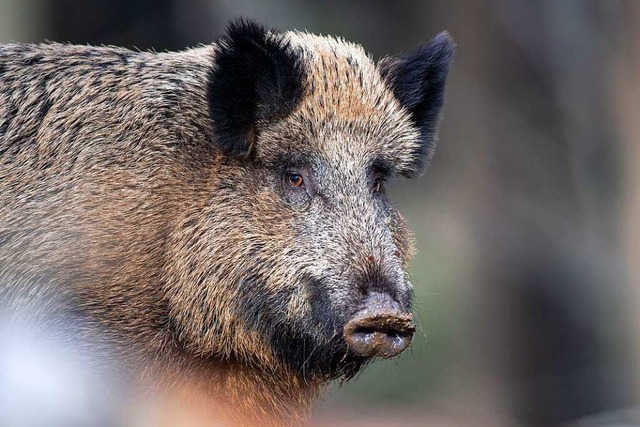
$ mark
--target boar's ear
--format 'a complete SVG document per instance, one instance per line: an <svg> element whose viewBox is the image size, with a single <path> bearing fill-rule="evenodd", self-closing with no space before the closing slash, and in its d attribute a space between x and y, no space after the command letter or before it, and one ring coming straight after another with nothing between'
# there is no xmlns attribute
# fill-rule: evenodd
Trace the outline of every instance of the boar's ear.
<svg viewBox="0 0 640 427"><path fill-rule="evenodd" d="M455 50L455 44L448 32L441 32L431 42L410 53L398 58L391 57L385 58L379 63L379 70L399 102L410 112L412 120L420 132L420 147L418 152L414 154L415 161L407 175L412 176L420 173L425 167L433 152L444 100L446 81Z"/></svg>
<svg viewBox="0 0 640 427"><path fill-rule="evenodd" d="M218 42L213 67L208 77L207 88L209 111L216 141L227 155L250 157L257 136L261 127L275 120L286 117L298 104L304 93L304 70L300 54L293 49L282 34L268 31L262 26L246 20L239 20L229 24L226 35Z"/></svg>

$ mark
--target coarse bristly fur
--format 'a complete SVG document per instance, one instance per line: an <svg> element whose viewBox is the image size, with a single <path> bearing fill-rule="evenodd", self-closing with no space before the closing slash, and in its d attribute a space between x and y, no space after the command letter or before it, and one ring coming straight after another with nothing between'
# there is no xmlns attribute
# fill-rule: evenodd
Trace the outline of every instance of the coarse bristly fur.
<svg viewBox="0 0 640 427"><path fill-rule="evenodd" d="M217 43L175 53L134 52L116 47L11 44L0 46L0 279L0 302L12 295L63 295L60 309L82 314L76 334L90 336L100 333L126 368L145 378L162 376L169 384L196 378L233 422L252 425L297 423L319 391L332 379L352 377L369 360L350 351L342 336L343 325L364 306L364 296L373 291L389 294L407 312L411 309L412 291L406 269L412 253L412 239L402 217L387 202L382 183L397 175L411 177L421 173L433 152L454 45L446 32L404 57L383 59L377 66L361 47L340 39L295 32L268 31L250 21L236 21ZM20 277L20 286L8 286L9 277Z"/></svg>

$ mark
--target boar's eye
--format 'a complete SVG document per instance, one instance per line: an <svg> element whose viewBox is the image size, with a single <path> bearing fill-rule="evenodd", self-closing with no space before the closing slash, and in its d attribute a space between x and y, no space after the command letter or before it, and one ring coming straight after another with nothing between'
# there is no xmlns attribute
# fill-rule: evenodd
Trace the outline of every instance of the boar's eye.
<svg viewBox="0 0 640 427"><path fill-rule="evenodd" d="M376 177L373 182L372 189L373 193L378 193L381 191L382 191L385 180L383 177Z"/></svg>
<svg viewBox="0 0 640 427"><path fill-rule="evenodd" d="M303 176L297 173L293 172L291 173L287 173L286 179L288 184L292 186L293 187L299 187L304 188L304 181Z"/></svg>

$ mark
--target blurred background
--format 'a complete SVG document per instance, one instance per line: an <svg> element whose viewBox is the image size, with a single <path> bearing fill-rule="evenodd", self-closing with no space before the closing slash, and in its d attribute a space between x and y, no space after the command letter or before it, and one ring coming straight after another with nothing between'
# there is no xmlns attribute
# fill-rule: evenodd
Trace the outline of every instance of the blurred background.
<svg viewBox="0 0 640 427"><path fill-rule="evenodd" d="M63 42L120 45L136 49L173 50L213 41L223 32L227 21L241 15L273 27L336 35L362 44L375 58L406 51L447 28L459 44L450 80L439 146L428 174L417 181L396 182L389 193L416 233L419 253L412 265L420 332L411 349L395 361L376 363L350 383L335 386L314 414L314 426L625 426L640 424L640 349L640 170L636 164L640 158L640 2L608 0L485 0L341 1L247 0L0 0L0 42L53 40Z"/></svg>

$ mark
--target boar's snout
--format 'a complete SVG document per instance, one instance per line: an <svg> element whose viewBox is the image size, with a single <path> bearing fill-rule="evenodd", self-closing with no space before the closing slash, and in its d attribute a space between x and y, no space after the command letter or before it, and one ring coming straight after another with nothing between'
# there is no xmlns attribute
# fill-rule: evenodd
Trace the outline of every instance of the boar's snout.
<svg viewBox="0 0 640 427"><path fill-rule="evenodd" d="M376 292L369 295L364 309L356 314L354 318L347 323L344 328L344 338L351 349L361 356L368 357L380 357L388 359L396 356L406 349L411 343L415 328L411 313L403 312L400 308L398 303L394 301L386 294Z"/></svg>

